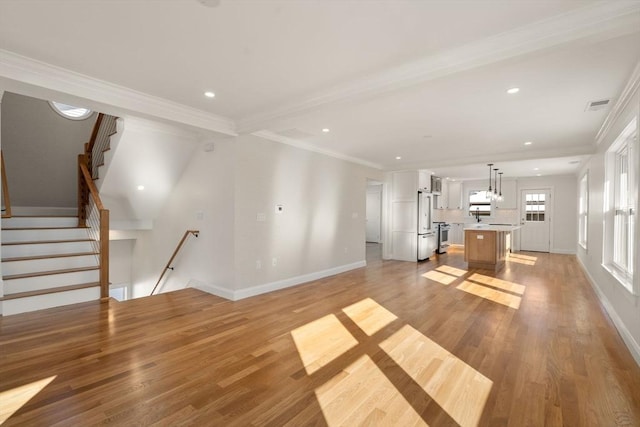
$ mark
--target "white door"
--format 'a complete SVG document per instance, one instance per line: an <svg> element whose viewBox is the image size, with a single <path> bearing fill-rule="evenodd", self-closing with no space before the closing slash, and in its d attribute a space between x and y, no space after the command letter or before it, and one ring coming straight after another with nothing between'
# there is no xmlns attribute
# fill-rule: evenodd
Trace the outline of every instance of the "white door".
<svg viewBox="0 0 640 427"><path fill-rule="evenodd" d="M374 192L367 192L366 199L366 241L378 243L380 242L381 228L381 194L378 190Z"/></svg>
<svg viewBox="0 0 640 427"><path fill-rule="evenodd" d="M550 248L550 204L551 198L549 189L521 190L521 208L520 213L521 217L520 242L520 250L527 251L549 252Z"/></svg>

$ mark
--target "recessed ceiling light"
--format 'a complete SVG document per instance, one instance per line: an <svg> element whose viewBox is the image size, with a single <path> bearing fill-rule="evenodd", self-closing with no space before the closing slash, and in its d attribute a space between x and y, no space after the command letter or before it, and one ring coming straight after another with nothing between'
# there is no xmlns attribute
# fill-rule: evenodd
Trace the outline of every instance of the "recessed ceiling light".
<svg viewBox="0 0 640 427"><path fill-rule="evenodd" d="M534 170L537 171L540 169L537 167L535 167Z"/></svg>
<svg viewBox="0 0 640 427"><path fill-rule="evenodd" d="M525 145L527 146L532 145L533 142L531 141L528 141L524 142L524 146Z"/></svg>
<svg viewBox="0 0 640 427"><path fill-rule="evenodd" d="M520 89L517 87L513 87L507 90L508 95L509 94L513 94L518 93Z"/></svg>
<svg viewBox="0 0 640 427"><path fill-rule="evenodd" d="M211 91L208 91L204 92L204 95L209 98L213 98L215 97L215 93Z"/></svg>
<svg viewBox="0 0 640 427"><path fill-rule="evenodd" d="M400 156L396 156L395 158L396 160L400 160L403 158Z"/></svg>
<svg viewBox="0 0 640 427"><path fill-rule="evenodd" d="M540 174L536 174L537 177L538 175L538 177L542 175Z"/></svg>
<svg viewBox="0 0 640 427"><path fill-rule="evenodd" d="M145 189L146 188L142 185L138 185L137 188L137 190L141 191Z"/></svg>
<svg viewBox="0 0 640 427"><path fill-rule="evenodd" d="M328 128L324 128L323 127L322 132L326 133L330 132L330 129Z"/></svg>

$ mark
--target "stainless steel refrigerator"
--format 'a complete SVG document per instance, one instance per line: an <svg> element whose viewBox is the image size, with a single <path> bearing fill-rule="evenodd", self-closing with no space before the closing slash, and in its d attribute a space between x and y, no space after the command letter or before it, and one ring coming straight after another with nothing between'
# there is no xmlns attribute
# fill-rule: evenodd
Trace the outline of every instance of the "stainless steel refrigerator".
<svg viewBox="0 0 640 427"><path fill-rule="evenodd" d="M437 247L437 236L432 219L433 209L433 195L429 193L418 191L418 228L417 232L418 236L417 249L417 260L420 261L428 259L435 251Z"/></svg>

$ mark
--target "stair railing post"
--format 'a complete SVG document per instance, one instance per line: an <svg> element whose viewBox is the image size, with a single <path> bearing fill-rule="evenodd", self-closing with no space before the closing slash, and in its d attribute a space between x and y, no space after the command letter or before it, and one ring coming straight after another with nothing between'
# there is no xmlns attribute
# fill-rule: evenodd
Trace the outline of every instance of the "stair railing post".
<svg viewBox="0 0 640 427"><path fill-rule="evenodd" d="M86 187L81 167L83 163L84 159L84 155L80 154L78 157L78 215L78 227L85 227L86 225Z"/></svg>
<svg viewBox="0 0 640 427"><path fill-rule="evenodd" d="M109 210L101 209L100 212L100 285L101 300L109 297Z"/></svg>

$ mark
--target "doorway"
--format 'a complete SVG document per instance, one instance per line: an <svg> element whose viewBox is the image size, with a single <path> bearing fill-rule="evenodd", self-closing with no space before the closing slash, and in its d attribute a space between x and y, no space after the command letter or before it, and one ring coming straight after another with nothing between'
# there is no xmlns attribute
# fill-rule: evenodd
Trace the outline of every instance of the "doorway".
<svg viewBox="0 0 640 427"><path fill-rule="evenodd" d="M520 250L525 251L550 252L550 232L551 210L551 193L550 189L523 189L521 192L521 206L520 213L521 217L520 242Z"/></svg>
<svg viewBox="0 0 640 427"><path fill-rule="evenodd" d="M366 248L366 259L368 263L382 259L382 194L383 186L381 182L367 179L366 202L366 228L365 232Z"/></svg>

